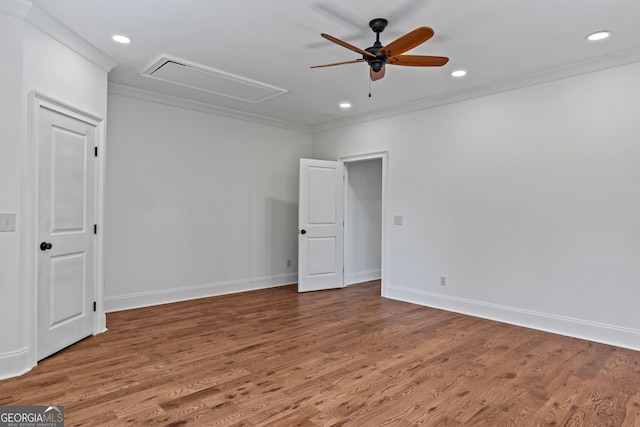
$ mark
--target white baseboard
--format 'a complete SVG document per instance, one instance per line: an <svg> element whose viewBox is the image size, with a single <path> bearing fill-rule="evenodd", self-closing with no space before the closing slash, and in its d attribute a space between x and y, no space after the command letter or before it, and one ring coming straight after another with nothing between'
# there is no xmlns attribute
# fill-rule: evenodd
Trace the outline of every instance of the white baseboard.
<svg viewBox="0 0 640 427"><path fill-rule="evenodd" d="M297 273L286 274L231 281L214 283L194 286L169 289L136 293L114 296L104 298L104 302L105 312L112 312L131 309L195 299L268 288L282 286L297 283Z"/></svg>
<svg viewBox="0 0 640 427"><path fill-rule="evenodd" d="M0 354L0 380L19 376L27 372L33 368L29 361L29 348L24 348L17 351Z"/></svg>
<svg viewBox="0 0 640 427"><path fill-rule="evenodd" d="M345 284L346 286L358 283L367 282L367 281L376 280L381 278L381 269L371 270L354 273L345 274Z"/></svg>
<svg viewBox="0 0 640 427"><path fill-rule="evenodd" d="M557 334L630 349L640 351L640 330L544 313L445 295L389 285L386 289L385 297L402 301L487 319Z"/></svg>

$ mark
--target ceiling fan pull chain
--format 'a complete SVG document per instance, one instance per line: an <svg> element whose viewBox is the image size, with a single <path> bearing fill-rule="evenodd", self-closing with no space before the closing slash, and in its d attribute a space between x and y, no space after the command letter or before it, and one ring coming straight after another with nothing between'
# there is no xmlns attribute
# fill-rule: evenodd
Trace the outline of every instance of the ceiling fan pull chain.
<svg viewBox="0 0 640 427"><path fill-rule="evenodd" d="M369 81L369 92L368 97L371 98L372 96L371 91L371 87L372 81L370 76Z"/></svg>

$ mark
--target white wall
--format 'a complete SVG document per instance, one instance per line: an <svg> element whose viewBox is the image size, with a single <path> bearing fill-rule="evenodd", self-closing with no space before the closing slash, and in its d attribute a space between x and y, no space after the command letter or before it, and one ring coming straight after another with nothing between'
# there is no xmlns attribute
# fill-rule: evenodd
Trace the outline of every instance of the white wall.
<svg viewBox="0 0 640 427"><path fill-rule="evenodd" d="M386 296L632 348L640 349L640 319L636 302L640 299L640 170L638 166L640 125L640 63L630 65L323 132L314 135L314 158L334 159L347 155L389 150L388 235L389 254ZM393 226L392 217L397 214L404 215L404 226ZM440 286L440 275L447 276L448 286Z"/></svg>
<svg viewBox="0 0 640 427"><path fill-rule="evenodd" d="M0 212L17 213L17 231L13 233L0 233L0 282L2 294L0 308L0 378L15 375L31 368L35 356L31 345L34 314L33 275L25 268L28 258L34 255L26 253L25 246L28 221L26 209L28 205L27 183L28 167L31 161L28 157L29 93L36 91L101 117L106 117L107 72L18 17L11 17L0 13L0 39L5 64L0 72L0 81L2 96L0 100L0 125L2 154L0 158Z"/></svg>
<svg viewBox="0 0 640 427"><path fill-rule="evenodd" d="M377 279L381 277L381 243L382 211L382 159L374 159L347 163L348 177L346 222L345 237L345 281L346 285Z"/></svg>
<svg viewBox="0 0 640 427"><path fill-rule="evenodd" d="M34 27L26 23L25 29L24 50L24 90L28 93L33 90L65 103L73 107L102 118L106 118L107 106L107 72Z"/></svg>
<svg viewBox="0 0 640 427"><path fill-rule="evenodd" d="M20 316L20 252L21 226L20 222L21 184L21 162L26 129L20 126L23 115L23 106L26 101L22 89L22 46L24 23L19 19L0 14L0 48L5 66L0 66L0 142L1 151L0 160L0 213L16 213L18 220L17 232L0 232L0 338L0 379L4 372L19 369L13 365L24 346L21 341L21 334L15 329ZM15 64L15 66L6 66L6 64Z"/></svg>
<svg viewBox="0 0 640 427"><path fill-rule="evenodd" d="M108 311L297 282L297 211L299 158L311 156L311 134L236 119L120 95L112 92L109 99L107 194L107 216L105 305Z"/></svg>

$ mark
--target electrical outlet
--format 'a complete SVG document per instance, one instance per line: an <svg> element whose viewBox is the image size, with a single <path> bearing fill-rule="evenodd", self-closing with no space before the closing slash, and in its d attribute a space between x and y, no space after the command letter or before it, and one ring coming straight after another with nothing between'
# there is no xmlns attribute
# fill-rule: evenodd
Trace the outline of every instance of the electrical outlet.
<svg viewBox="0 0 640 427"><path fill-rule="evenodd" d="M403 216L401 215L395 215L394 218L394 225L403 225Z"/></svg>
<svg viewBox="0 0 640 427"><path fill-rule="evenodd" d="M447 284L447 280L446 276L440 276L440 285L442 286L446 286Z"/></svg>
<svg viewBox="0 0 640 427"><path fill-rule="evenodd" d="M286 268L291 268L291 259L288 259L287 262L286 266L288 267Z"/></svg>
<svg viewBox="0 0 640 427"><path fill-rule="evenodd" d="M0 232L14 232L16 229L16 214L0 214Z"/></svg>

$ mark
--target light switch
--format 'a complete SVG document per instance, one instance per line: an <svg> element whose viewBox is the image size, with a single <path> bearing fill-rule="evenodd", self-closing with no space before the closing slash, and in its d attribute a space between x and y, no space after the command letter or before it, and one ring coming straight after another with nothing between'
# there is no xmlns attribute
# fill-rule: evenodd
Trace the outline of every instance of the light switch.
<svg viewBox="0 0 640 427"><path fill-rule="evenodd" d="M395 215L394 218L394 225L403 225L403 216L401 215Z"/></svg>
<svg viewBox="0 0 640 427"><path fill-rule="evenodd" d="M16 229L16 214L0 214L0 232L14 232Z"/></svg>

